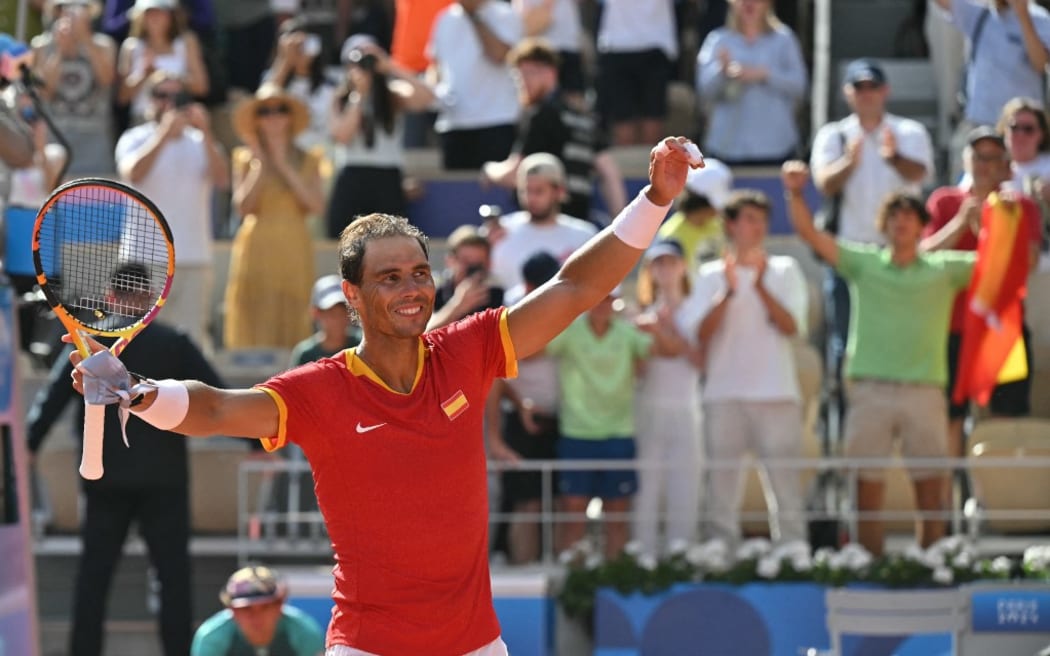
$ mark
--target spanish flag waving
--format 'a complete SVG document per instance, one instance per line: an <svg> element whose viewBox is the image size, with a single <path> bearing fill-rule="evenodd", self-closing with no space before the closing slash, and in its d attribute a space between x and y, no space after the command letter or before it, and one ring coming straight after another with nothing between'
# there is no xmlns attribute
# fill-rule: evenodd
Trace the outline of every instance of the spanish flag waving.
<svg viewBox="0 0 1050 656"><path fill-rule="evenodd" d="M1019 199L992 194L983 206L977 252L977 259L967 295L969 302L962 333L957 380L952 394L953 402L959 403L972 399L984 407L989 401L996 384L1023 379L1028 373L1022 336L1023 306L1029 269L1029 255L1028 237Z"/></svg>

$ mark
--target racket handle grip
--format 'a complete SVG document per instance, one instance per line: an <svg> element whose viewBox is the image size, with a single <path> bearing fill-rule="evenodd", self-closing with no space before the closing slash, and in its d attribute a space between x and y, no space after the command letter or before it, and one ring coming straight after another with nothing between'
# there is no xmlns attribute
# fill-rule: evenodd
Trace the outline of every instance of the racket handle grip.
<svg viewBox="0 0 1050 656"><path fill-rule="evenodd" d="M105 410L106 406L90 404L85 401L85 406L82 459L79 470L82 477L88 480L99 480L103 474L103 441Z"/></svg>

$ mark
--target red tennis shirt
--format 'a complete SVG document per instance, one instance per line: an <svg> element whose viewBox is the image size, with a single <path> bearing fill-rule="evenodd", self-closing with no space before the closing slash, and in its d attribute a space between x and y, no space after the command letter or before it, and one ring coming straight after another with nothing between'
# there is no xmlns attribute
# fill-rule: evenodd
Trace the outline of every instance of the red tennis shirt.
<svg viewBox="0 0 1050 656"><path fill-rule="evenodd" d="M419 337L419 366L411 393L393 392L351 349L276 376L259 386L273 397L281 413L278 436L262 440L268 450L278 449L289 440L301 446L312 468L318 502L328 529L335 558L332 620L328 628L327 645L347 645L376 654L427 654L433 656L460 656L492 642L501 633L492 603L488 558L488 512L486 462L482 433L484 402L494 377L515 377L516 361L507 326L507 310L488 310Z"/></svg>

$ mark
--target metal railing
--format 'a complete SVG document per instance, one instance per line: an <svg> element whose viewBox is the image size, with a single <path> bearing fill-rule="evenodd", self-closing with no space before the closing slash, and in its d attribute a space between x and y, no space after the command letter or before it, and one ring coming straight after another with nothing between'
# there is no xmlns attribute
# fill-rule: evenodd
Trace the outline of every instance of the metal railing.
<svg viewBox="0 0 1050 656"><path fill-rule="evenodd" d="M695 463L697 475L720 469L743 469L745 477L752 467L791 469L821 475L831 481L826 491L829 501L824 510L802 509L804 520L838 520L851 541L856 541L861 521L942 520L951 523L953 534L966 533L975 540L982 538L980 523L991 521L1032 521L1050 523L1050 497L1044 507L1015 509L980 508L974 497L941 510L900 510L858 511L855 496L860 470L914 469L963 475L981 468L1015 470L1050 469L1050 457L1016 457L946 458L847 458L835 457L780 459L760 461L756 459L708 461ZM271 555L316 557L331 554L322 514L317 510L311 489L301 484L311 471L306 461L249 461L241 463L238 474L238 558L245 562L254 555ZM498 461L488 461L489 476L503 472L539 472L542 479L539 512L490 512L490 525L501 522L540 522L543 563L555 562L554 527L565 521L631 520L635 513L566 513L555 507L555 473L568 470L680 470L681 466L637 460L530 460L512 464ZM740 511L740 522L769 520L769 511ZM778 516L792 519L799 514L780 511ZM698 528L704 523L705 513L701 506ZM280 490L299 491L298 499Z"/></svg>

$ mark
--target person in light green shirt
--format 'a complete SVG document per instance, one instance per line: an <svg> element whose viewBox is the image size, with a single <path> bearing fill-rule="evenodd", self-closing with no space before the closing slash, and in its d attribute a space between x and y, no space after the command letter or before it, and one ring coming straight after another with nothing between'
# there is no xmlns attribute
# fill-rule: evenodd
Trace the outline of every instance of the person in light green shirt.
<svg viewBox="0 0 1050 656"><path fill-rule="evenodd" d="M733 180L730 169L717 160L706 159L704 168L692 170L688 174L685 189L677 201L676 210L661 226L658 235L660 239L671 239L681 244L686 255L687 270L691 279L695 276L700 264L720 258L726 244L725 232L721 212L732 190Z"/></svg>
<svg viewBox="0 0 1050 656"><path fill-rule="evenodd" d="M947 332L955 295L969 284L975 262L975 253L951 251L924 252L920 247L922 231L929 218L921 198L902 192L889 194L878 213L877 223L887 242L885 248L838 241L833 235L817 229L801 192L809 177L808 167L802 162L786 162L782 176L790 218L799 237L848 282L851 300L846 375L848 382L849 411L845 428L845 456L853 458L889 458L898 440L903 458L949 458L946 398L943 391L947 378ZM945 509L946 478L943 470L910 468L918 510L931 514ZM862 469L858 472L857 509L861 513L881 510L884 496L883 469ZM860 542L873 554L883 553L882 520L861 520L859 527ZM917 522L917 538L925 548L944 535L946 522L939 517Z"/></svg>
<svg viewBox="0 0 1050 656"><path fill-rule="evenodd" d="M572 323L548 344L546 353L557 360L562 396L559 418L560 437L556 447L559 460L633 460L636 454L634 438L634 391L636 372L652 349L653 338L615 315L616 295L611 295ZM628 512L631 498L637 489L637 473L633 469L561 471L557 480L564 511L573 515L561 533L561 548L567 548L585 536L585 522L582 518L591 499L597 496L603 500L603 508L613 515ZM608 557L615 557L621 552L628 539L628 523L618 519L605 522L605 552Z"/></svg>

